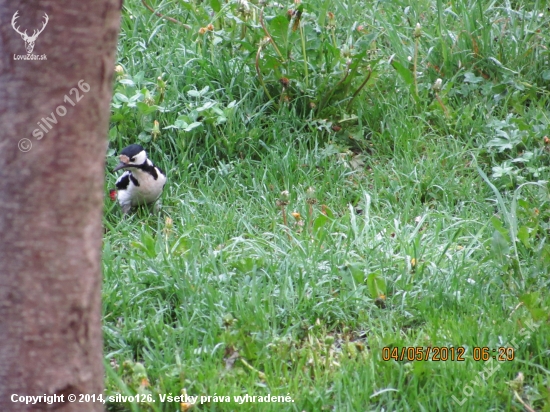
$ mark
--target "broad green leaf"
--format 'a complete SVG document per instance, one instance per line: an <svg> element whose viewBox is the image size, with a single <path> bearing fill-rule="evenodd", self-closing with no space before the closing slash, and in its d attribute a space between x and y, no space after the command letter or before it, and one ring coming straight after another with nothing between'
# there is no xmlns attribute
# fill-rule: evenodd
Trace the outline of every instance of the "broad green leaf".
<svg viewBox="0 0 550 412"><path fill-rule="evenodd" d="M359 285L364 283L365 280L364 267L363 265L356 263L349 263L345 265L345 272L351 274L351 275L355 283Z"/></svg>
<svg viewBox="0 0 550 412"><path fill-rule="evenodd" d="M207 102L200 107L196 108L197 112L201 112L207 110L211 108L218 103L216 102L215 102L209 101L211 102Z"/></svg>
<svg viewBox="0 0 550 412"><path fill-rule="evenodd" d="M524 199L518 199L518 205L522 208L526 210L530 210L531 208L531 204Z"/></svg>
<svg viewBox="0 0 550 412"><path fill-rule="evenodd" d="M151 134L146 132L141 132L138 136L138 140L142 141L140 142L148 143L151 139Z"/></svg>
<svg viewBox="0 0 550 412"><path fill-rule="evenodd" d="M270 55L266 55L262 60L261 67L267 69L272 69L274 70L278 68L281 64L281 62L276 58Z"/></svg>
<svg viewBox="0 0 550 412"><path fill-rule="evenodd" d="M548 317L548 313L546 309L540 308L531 308L530 311L531 315L536 322L546 320Z"/></svg>
<svg viewBox="0 0 550 412"><path fill-rule="evenodd" d="M114 141L116 138L118 132L116 126L110 129L108 134L109 138L110 141Z"/></svg>
<svg viewBox="0 0 550 412"><path fill-rule="evenodd" d="M126 79L123 79L119 80L119 84L120 82L121 84L133 87L135 87L135 84L133 80L125 78Z"/></svg>
<svg viewBox="0 0 550 412"><path fill-rule="evenodd" d="M525 306L530 309L534 307L537 303L539 300L540 296L540 292L538 291L536 292L535 292L524 294L520 296L519 300L524 303Z"/></svg>
<svg viewBox="0 0 550 412"><path fill-rule="evenodd" d="M121 93L115 93L114 98L122 102L127 102L129 101L128 97Z"/></svg>
<svg viewBox="0 0 550 412"><path fill-rule="evenodd" d="M144 114L145 115L153 113L157 111L157 106L153 105L150 106L145 103L141 102L137 102L136 105L140 114Z"/></svg>
<svg viewBox="0 0 550 412"><path fill-rule="evenodd" d="M414 85L414 77L411 71L406 68L406 67L396 60L394 59L391 63L392 66L397 72L405 82L408 85Z"/></svg>
<svg viewBox="0 0 550 412"><path fill-rule="evenodd" d="M509 241L508 234L508 230L504 227L502 221L501 223L500 219L493 215L490 219L492 226L498 231Z"/></svg>
<svg viewBox="0 0 550 412"><path fill-rule="evenodd" d="M473 83L473 84L482 82L484 81L483 77L479 77L475 76L475 74L471 72L467 72L464 76L464 82L469 83Z"/></svg>
<svg viewBox="0 0 550 412"><path fill-rule="evenodd" d="M529 229L525 226L521 226L518 231L517 236L518 238L526 248L530 248L529 237Z"/></svg>
<svg viewBox="0 0 550 412"><path fill-rule="evenodd" d="M183 130L188 132L202 125L202 123L198 122L193 122L183 129Z"/></svg>
<svg viewBox="0 0 550 412"><path fill-rule="evenodd" d="M492 250L495 256L499 257L503 257L509 253L509 244L503 235L497 230L494 230L492 238L492 245L491 243Z"/></svg>
<svg viewBox="0 0 550 412"><path fill-rule="evenodd" d="M150 258L154 258L156 255L155 244L155 240L150 234L146 232L142 232L141 237L142 242L146 249L146 253Z"/></svg>
<svg viewBox="0 0 550 412"><path fill-rule="evenodd" d="M156 257L155 242L154 238L146 232L143 232L140 237L141 237L141 242L135 241L130 242L131 246L143 252L150 258Z"/></svg>
<svg viewBox="0 0 550 412"><path fill-rule="evenodd" d="M170 250L170 253L177 256L182 255L188 251L190 249L189 244L189 240L187 236L188 235L183 235L177 239L173 244Z"/></svg>
<svg viewBox="0 0 550 412"><path fill-rule="evenodd" d="M372 272L367 277L367 285L372 298L375 299L381 296L386 294L386 284L384 279L380 276L379 272Z"/></svg>
<svg viewBox="0 0 550 412"><path fill-rule="evenodd" d="M288 32L288 28L289 22L286 16L280 15L271 20L269 24L270 33L273 38L279 49L284 55L284 51L280 49L287 44L287 40Z"/></svg>
<svg viewBox="0 0 550 412"><path fill-rule="evenodd" d="M214 12L219 13L221 9L221 4L219 0L210 0L210 5L214 11Z"/></svg>
<svg viewBox="0 0 550 412"><path fill-rule="evenodd" d="M332 210L326 206L323 206L323 210L325 215L330 219L333 220L334 218L334 214Z"/></svg>
<svg viewBox="0 0 550 412"><path fill-rule="evenodd" d="M313 231L316 232L322 227L325 225L328 220L328 217L322 214L321 214L314 220L313 225Z"/></svg>
<svg viewBox="0 0 550 412"><path fill-rule="evenodd" d="M420 100L416 93L415 89L414 80L414 76L412 72L399 62L394 59L391 64L397 72L409 87L410 94L418 104Z"/></svg>

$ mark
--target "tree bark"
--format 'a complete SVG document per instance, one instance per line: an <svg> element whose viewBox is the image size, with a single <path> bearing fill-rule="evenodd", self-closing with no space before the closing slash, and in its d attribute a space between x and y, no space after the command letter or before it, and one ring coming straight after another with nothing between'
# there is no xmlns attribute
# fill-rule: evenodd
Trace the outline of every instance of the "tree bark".
<svg viewBox="0 0 550 412"><path fill-rule="evenodd" d="M99 411L105 409L101 402L78 402L81 394L103 395L103 367L101 317L101 257L104 169L114 61L122 0L83 1L79 0L31 0L24 2L0 2L0 210L0 411L58 410L63 411ZM28 45L10 24L16 10L19 14L14 27L30 35L42 27L47 13L48 22L36 39L32 55L46 56L46 60L21 60L20 56L28 55ZM24 396L57 396L64 401L48 405L53 398L34 399L36 404L25 404ZM69 394L76 395L76 403L68 402Z"/></svg>

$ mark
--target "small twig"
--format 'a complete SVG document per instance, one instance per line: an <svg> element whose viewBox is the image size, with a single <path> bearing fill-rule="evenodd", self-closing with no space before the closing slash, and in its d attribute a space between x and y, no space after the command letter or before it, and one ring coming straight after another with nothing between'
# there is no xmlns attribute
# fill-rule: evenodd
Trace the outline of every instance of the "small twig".
<svg viewBox="0 0 550 412"><path fill-rule="evenodd" d="M313 204L312 202L308 202L308 230L310 235L312 235L313 219Z"/></svg>
<svg viewBox="0 0 550 412"><path fill-rule="evenodd" d="M260 12L260 16L259 17L260 23L266 35L269 39L271 43L272 43L277 53L283 61L285 60L283 56L272 37L268 31L265 25L263 18L263 7Z"/></svg>
<svg viewBox="0 0 550 412"><path fill-rule="evenodd" d="M435 97L439 104L442 108L447 118L449 118L449 115L448 110L444 104L443 103L438 93L436 91L435 93Z"/></svg>
<svg viewBox="0 0 550 412"><path fill-rule="evenodd" d="M442 87L442 79L438 78L435 82L432 88L434 92L435 96L435 98L440 106L443 110L446 117L449 118L449 114L447 109L439 95L439 91L441 91Z"/></svg>
<svg viewBox="0 0 550 412"><path fill-rule="evenodd" d="M337 44L335 36L335 25L334 21L335 17L334 13L330 12L328 12L327 15L329 19L329 23L328 26L330 28L332 37L333 45L336 49L337 48Z"/></svg>
<svg viewBox="0 0 550 412"><path fill-rule="evenodd" d="M164 15L159 12L155 11L149 4L147 4L146 0L142 0L142 4L150 11L154 14L159 17L180 25L187 29L191 29L191 26L183 23L171 17L167 16Z"/></svg>
<svg viewBox="0 0 550 412"><path fill-rule="evenodd" d="M360 92L365 85L366 85L370 78L372 73L372 69L370 67L368 68L369 72L367 76L363 82L355 92L349 102L346 109L348 112L350 108L353 101Z"/></svg>
<svg viewBox="0 0 550 412"><path fill-rule="evenodd" d="M309 86L308 65L307 59L307 55L305 41L305 37L303 27L300 23L300 32L304 62L305 80L305 82L306 90Z"/></svg>
<svg viewBox="0 0 550 412"><path fill-rule="evenodd" d="M419 23L418 22L414 30L414 51L413 74L415 90L416 97L418 97L418 88L417 71L418 49L419 43L419 39L421 36L421 27Z"/></svg>
<svg viewBox="0 0 550 412"><path fill-rule="evenodd" d="M288 221L286 211L286 209L285 209L289 202L289 193L286 189L285 191L281 192L281 198L276 200L276 205L280 208L281 208L283 219L283 223L285 227L285 230L290 241L292 240L292 238L289 231Z"/></svg>
<svg viewBox="0 0 550 412"><path fill-rule="evenodd" d="M288 227L288 221L285 207L283 206L282 205L282 210L283 222L284 226Z"/></svg>
<svg viewBox="0 0 550 412"><path fill-rule="evenodd" d="M315 194L315 190L313 187L309 187L306 192L306 198L307 196L306 202L308 205L308 231L311 236L313 233L313 205L317 203L317 200Z"/></svg>
<svg viewBox="0 0 550 412"><path fill-rule="evenodd" d="M273 100L273 99L266 87L264 82L263 79L259 65L259 61L262 48L264 43L260 41L260 45L257 52L255 62L255 66L258 77L259 80L261 85L269 99L269 100Z"/></svg>
<svg viewBox="0 0 550 412"><path fill-rule="evenodd" d="M321 111L332 97L333 95L336 91L339 86L344 83L344 82L347 78L350 72L350 69L351 61L349 58L346 64L346 69L344 77L331 89L328 95L321 101L317 110L318 113L322 112Z"/></svg>
<svg viewBox="0 0 550 412"><path fill-rule="evenodd" d="M516 305L516 306L512 311L509 316L509 319L511 319L511 317L515 311L521 307L521 306L525 303L521 302Z"/></svg>
<svg viewBox="0 0 550 412"><path fill-rule="evenodd" d="M244 359L241 357L239 359L243 365L247 367L250 370L258 374L258 377L263 381L267 380L266 379L266 377L265 373L262 372L255 368L251 365Z"/></svg>
<svg viewBox="0 0 550 412"><path fill-rule="evenodd" d="M513 390L515 391L513 391L516 398L525 408L528 412L537 412L533 409L527 404L523 401L517 392L517 391Z"/></svg>
<svg viewBox="0 0 550 412"><path fill-rule="evenodd" d="M414 79L415 93L417 97L418 95L418 88L417 73L417 69L418 49L418 39L415 39L414 58L414 64L413 71Z"/></svg>

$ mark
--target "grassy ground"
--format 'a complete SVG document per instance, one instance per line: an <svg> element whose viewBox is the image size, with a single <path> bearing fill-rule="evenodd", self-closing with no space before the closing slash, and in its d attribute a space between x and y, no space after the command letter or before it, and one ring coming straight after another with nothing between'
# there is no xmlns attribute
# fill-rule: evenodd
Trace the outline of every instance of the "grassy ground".
<svg viewBox="0 0 550 412"><path fill-rule="evenodd" d="M169 176L160 213L149 215L144 209L124 220L117 205L106 200L104 252L104 324L108 395L142 395L144 402L109 401L108 410L186 411L191 402L168 402L164 394L200 396L192 410L213 411L410 411L550 411L550 243L549 177L550 173L550 103L550 12L545 1L409 1L381 2L312 0L301 5L288 2L281 8L270 2L263 12L255 2L151 2L155 9L189 26L158 18L136 0L125 2L110 136L109 167L116 163L114 152L130 143L141 143ZM285 403L235 402L234 396L288 396ZM423 359L429 347L440 361ZM106 192L117 177L109 174Z"/></svg>

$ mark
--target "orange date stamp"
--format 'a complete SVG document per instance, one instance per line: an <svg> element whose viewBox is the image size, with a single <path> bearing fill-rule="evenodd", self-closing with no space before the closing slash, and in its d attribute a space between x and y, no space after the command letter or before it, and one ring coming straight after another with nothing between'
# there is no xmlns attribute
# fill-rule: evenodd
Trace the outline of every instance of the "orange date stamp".
<svg viewBox="0 0 550 412"><path fill-rule="evenodd" d="M460 346L456 347L432 346L434 347L383 347L382 352L382 360L385 361L393 360L398 361L466 361L465 355L467 351L465 347ZM515 356L514 347L500 347L497 349L492 349L488 347L473 347L472 352L472 359L475 361L486 361L491 358L498 361L513 361Z"/></svg>
<svg viewBox="0 0 550 412"><path fill-rule="evenodd" d="M405 347L383 347L382 352L382 360L387 361L391 360L402 361L465 361L465 357L466 349L463 347L441 347L437 346L429 347Z"/></svg>

